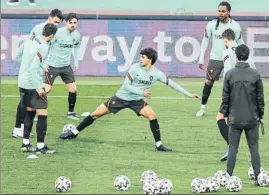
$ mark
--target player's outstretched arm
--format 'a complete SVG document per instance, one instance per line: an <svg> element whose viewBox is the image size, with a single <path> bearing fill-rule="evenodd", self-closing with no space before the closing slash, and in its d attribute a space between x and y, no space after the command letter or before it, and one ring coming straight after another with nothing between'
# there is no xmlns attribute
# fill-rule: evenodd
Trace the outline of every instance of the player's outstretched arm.
<svg viewBox="0 0 269 195"><path fill-rule="evenodd" d="M163 72L159 71L159 78L158 80L163 83L169 86L175 90L182 93L190 98L201 98L196 94L192 94L178 84L176 83L172 80L167 78L165 74Z"/></svg>

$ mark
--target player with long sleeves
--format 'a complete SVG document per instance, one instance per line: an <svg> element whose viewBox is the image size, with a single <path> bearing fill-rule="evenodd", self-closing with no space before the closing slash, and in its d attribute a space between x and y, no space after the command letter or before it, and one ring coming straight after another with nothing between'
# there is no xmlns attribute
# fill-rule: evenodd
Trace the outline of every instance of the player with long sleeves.
<svg viewBox="0 0 269 195"><path fill-rule="evenodd" d="M230 13L231 9L231 5L227 2L224 1L219 4L218 9L219 14L218 18L211 21L207 24L202 42L201 47L199 62L199 67L204 70L204 59L206 50L208 46L209 40L211 37L212 41L212 46L211 50L209 63L207 67L206 74L206 80L203 88L201 106L200 110L196 114L196 116L201 117L205 114L205 110L208 99L211 93L211 91L215 81L219 80L219 78L224 67L223 58L223 52L225 48L222 38L222 34L226 29L230 29L234 30L235 34L235 41L239 44L243 44L244 42L241 35L241 28L239 24L235 20L231 19Z"/></svg>
<svg viewBox="0 0 269 195"><path fill-rule="evenodd" d="M226 73L230 70L234 68L237 63L237 59L235 51L238 45L235 40L235 33L232 29L228 29L224 31L222 35L224 44L226 48L223 53L224 68L223 77L224 79L225 77ZM226 120L223 114L219 112L218 113L216 119L221 134L223 138L227 144L227 148L224 154L221 158L220 161L222 162L227 160L229 148L228 131L228 126L226 122ZM249 57L247 61L251 68L256 69L255 65L253 62L253 60Z"/></svg>
<svg viewBox="0 0 269 195"><path fill-rule="evenodd" d="M57 26L63 19L63 17L62 12L58 9L52 9L50 13L47 20L35 26L30 33L30 38L33 39L33 37L38 37L42 36L42 33L45 25L49 23L51 23ZM13 130L12 135L14 137L23 137L23 132L24 128L23 123L26 113L26 108L24 107L22 107L21 102L18 103L16 115L15 126ZM23 42L22 40L19 44L19 45L23 44ZM47 61L45 60L47 59L43 59L43 62Z"/></svg>
<svg viewBox="0 0 269 195"><path fill-rule="evenodd" d="M77 89L75 81L74 72L78 70L79 66L78 54L81 38L80 33L76 29L78 21L78 16L74 13L69 13L66 18L66 26L58 29L58 30L53 40L52 40L47 62L46 64L47 72L45 72L45 77L44 81L46 84L46 88L49 92L54 81L58 75L60 76L65 84L67 85L69 93L68 98L68 102L69 106L68 110L67 117L72 119L79 120L74 111L75 106L77 97ZM71 58L73 54L74 60L74 65L72 69L71 65Z"/></svg>
<svg viewBox="0 0 269 195"><path fill-rule="evenodd" d="M164 73L158 70L154 65L157 59L157 53L154 49L150 48L146 48L140 52L140 63L133 64L128 72L123 84L113 97L112 97L107 101L99 106L95 111L88 116L72 131L63 132L60 136L61 139L73 139L77 137L78 133L94 122L98 118L110 113L114 113L114 114L123 109L128 108L132 110L139 116L143 116L148 119L150 123L150 127L154 137L156 146L156 150L160 151L164 151L168 152L172 150L162 145L159 124L155 113L150 106L144 100L144 98L151 98L151 90L152 86L155 82L159 81L169 86L175 90L184 94L190 98L199 98L199 95L192 94L170 79L167 78Z"/></svg>
<svg viewBox="0 0 269 195"><path fill-rule="evenodd" d="M42 33L42 36L34 37L28 39L21 45L17 54L17 59L21 64L19 72L18 81L18 86L20 89L21 104L25 107L27 111L24 121L23 142L21 148L22 152L33 152L29 137L32 130L35 115L37 112L38 118L36 127L37 135L37 143L36 152L39 153L48 154L55 153L55 151L48 148L44 143L47 129L47 101L46 92L44 88L43 78L43 74L44 70L42 66L43 59L45 59L48 52L49 45L48 43L54 36L58 28L53 24L46 24Z"/></svg>

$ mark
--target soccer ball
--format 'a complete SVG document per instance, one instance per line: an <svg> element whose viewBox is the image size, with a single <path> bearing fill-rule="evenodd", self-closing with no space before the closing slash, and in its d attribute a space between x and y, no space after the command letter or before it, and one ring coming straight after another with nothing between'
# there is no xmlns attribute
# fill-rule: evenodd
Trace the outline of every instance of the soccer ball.
<svg viewBox="0 0 269 195"><path fill-rule="evenodd" d="M72 131L76 129L76 126L72 124L67 124L63 127L62 132L63 133L68 133L66 132Z"/></svg>
<svg viewBox="0 0 269 195"><path fill-rule="evenodd" d="M220 183L218 181L215 177L210 177L206 178L206 183L207 191L210 192L217 192L220 188Z"/></svg>
<svg viewBox="0 0 269 195"><path fill-rule="evenodd" d="M131 181L130 180L127 176L123 175L118 175L120 176L117 176L114 182L114 186L116 189L116 190L120 191L124 191L128 190L131 185Z"/></svg>
<svg viewBox="0 0 269 195"><path fill-rule="evenodd" d="M252 165L248 170L248 175L250 179L255 179L254 171ZM265 170L261 167L260 170L261 172Z"/></svg>
<svg viewBox="0 0 269 195"><path fill-rule="evenodd" d="M57 178L55 182L55 188L56 192L67 192L71 190L71 188L72 184L70 179L65 176L60 176L62 177Z"/></svg>
<svg viewBox="0 0 269 195"><path fill-rule="evenodd" d="M226 186L226 183L227 179L231 176L225 171L221 170L217 172L216 172L214 176L217 180L220 185L224 187Z"/></svg>
<svg viewBox="0 0 269 195"><path fill-rule="evenodd" d="M145 182L143 184L143 193L146 195L155 195L159 193L160 184L159 181L151 180L145 180Z"/></svg>
<svg viewBox="0 0 269 195"><path fill-rule="evenodd" d="M146 182L152 181L155 181L157 179L157 175L154 171L150 170L146 170L148 171L144 171L141 176L141 181L143 186Z"/></svg>
<svg viewBox="0 0 269 195"><path fill-rule="evenodd" d="M191 191L194 193L201 193L206 192L207 189L206 180L198 177L196 178L194 178L191 183Z"/></svg>
<svg viewBox="0 0 269 195"><path fill-rule="evenodd" d="M242 188L242 182L239 177L236 176L232 176L228 178L226 182L226 189L231 192L237 192L241 190Z"/></svg>
<svg viewBox="0 0 269 195"><path fill-rule="evenodd" d="M258 184L263 187L265 187L269 186L269 171L262 171L258 176Z"/></svg>
<svg viewBox="0 0 269 195"><path fill-rule="evenodd" d="M173 185L171 181L172 180L166 179L168 178L165 178L161 179L157 181L156 181L159 193L158 191L158 194L169 194L171 193L173 189Z"/></svg>

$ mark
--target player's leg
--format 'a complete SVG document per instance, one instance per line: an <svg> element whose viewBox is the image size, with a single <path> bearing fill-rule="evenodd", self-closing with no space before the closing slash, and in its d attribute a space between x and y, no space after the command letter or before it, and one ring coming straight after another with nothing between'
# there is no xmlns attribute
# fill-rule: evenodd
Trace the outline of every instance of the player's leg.
<svg viewBox="0 0 269 195"><path fill-rule="evenodd" d="M205 113L206 106L213 86L215 81L219 80L219 78L223 68L223 62L221 61L214 60L210 60L206 71L206 81L203 88L203 93L202 97L201 106L200 110L196 113L196 116L200 117L204 115Z"/></svg>
<svg viewBox="0 0 269 195"><path fill-rule="evenodd" d="M219 129L222 136L227 145L227 146L226 150L224 154L221 158L220 161L223 162L227 160L229 149L228 144L229 146L228 136L229 132L229 128L226 122L226 120L222 113L218 113L216 118Z"/></svg>
<svg viewBox="0 0 269 195"><path fill-rule="evenodd" d="M12 135L14 137L23 137L23 134L24 124L23 124L26 113L26 108L21 106L21 101L20 101L17 107L16 118L15 122L15 126L13 130Z"/></svg>
<svg viewBox="0 0 269 195"><path fill-rule="evenodd" d="M260 160L259 147L259 125L257 124L258 125L250 129L246 129L245 131L245 135L247 140L248 145L251 156L251 161L254 172L255 178L256 181L260 171L261 164ZM257 182L256 183L257 185Z"/></svg>
<svg viewBox="0 0 269 195"><path fill-rule="evenodd" d="M32 90L20 89L21 95L21 101L22 107L25 107L26 109L26 114L24 120L24 127L22 144L21 149L22 152L32 152L33 150L30 141L30 134L32 130L33 122L36 113L35 109L31 107Z"/></svg>
<svg viewBox="0 0 269 195"><path fill-rule="evenodd" d="M47 145L45 145L45 138L47 130L47 120L48 110L47 112L48 103L46 94L40 95L35 91L33 91L31 97L31 101L30 103L31 105L36 111L38 119L36 124L37 142L36 153L39 154L52 154L56 152L55 150L52 150L47 147Z"/></svg>
<svg viewBox="0 0 269 195"><path fill-rule="evenodd" d="M74 111L75 106L77 98L77 89L75 81L74 73L71 67L72 66L68 66L60 68L60 73L59 73L63 81L67 86L68 90L68 110L67 117L72 119L79 120L79 119Z"/></svg>
<svg viewBox="0 0 269 195"><path fill-rule="evenodd" d="M231 177L233 173L233 172L236 162L237 153L239 145L242 132L242 129L236 129L230 126L229 127L229 150L227 162L227 171Z"/></svg>
<svg viewBox="0 0 269 195"><path fill-rule="evenodd" d="M32 130L32 127L34 122L34 118L36 114L36 111L30 107L27 107L26 115L24 121L24 125L23 138L23 142L21 147L21 151L24 152L30 152L34 151L30 142L30 134Z"/></svg>
<svg viewBox="0 0 269 195"><path fill-rule="evenodd" d="M68 110L67 117L72 119L79 120L79 118L77 117L75 112L74 111L75 106L77 98L77 89L76 84L74 81L73 83L69 83L67 84L68 90L68 106L69 104Z"/></svg>
<svg viewBox="0 0 269 195"><path fill-rule="evenodd" d="M171 149L167 148L162 144L161 140L161 136L159 124L158 122L156 113L153 110L144 100L139 100L137 101L131 101L129 104L129 108L133 110L138 116L143 116L149 120L150 126L151 131L152 131L155 142L157 152L158 151L164 151L168 152L172 151Z"/></svg>
<svg viewBox="0 0 269 195"><path fill-rule="evenodd" d="M97 119L107 114L112 113L116 114L119 111L125 108L126 107L123 101L115 96L113 96L104 103L100 105L96 108L94 112L92 112L89 116L85 117L83 121L77 126L75 130L69 131L61 134L60 137L62 139L73 139L77 137L78 133L79 133L84 129L89 126Z"/></svg>

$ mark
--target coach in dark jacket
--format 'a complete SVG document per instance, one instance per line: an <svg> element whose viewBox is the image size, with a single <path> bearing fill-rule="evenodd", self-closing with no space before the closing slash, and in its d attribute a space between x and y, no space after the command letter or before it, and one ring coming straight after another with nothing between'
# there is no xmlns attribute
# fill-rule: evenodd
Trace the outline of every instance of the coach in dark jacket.
<svg viewBox="0 0 269 195"><path fill-rule="evenodd" d="M237 153L238 148L242 131L245 130L245 133L251 156L255 176L256 180L260 170L259 139L259 124L264 114L264 101L263 86L261 78L258 72L250 67L246 62L249 56L249 48L245 45L239 45L235 51L238 61L234 68L227 72L224 79L224 82L222 98L222 104L219 111L226 117L228 117L229 133L229 151L227 165L227 172L231 175L233 174L233 170L235 166Z"/></svg>

